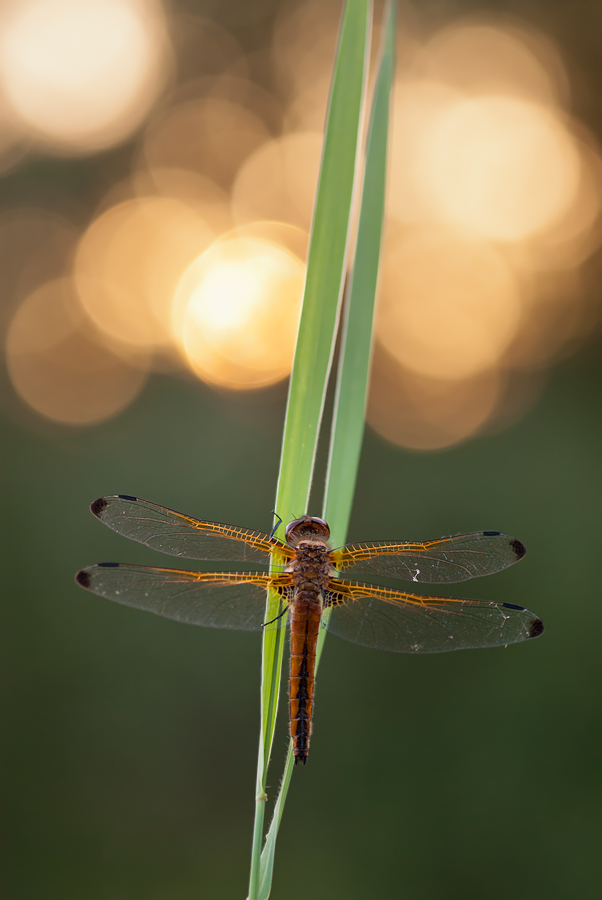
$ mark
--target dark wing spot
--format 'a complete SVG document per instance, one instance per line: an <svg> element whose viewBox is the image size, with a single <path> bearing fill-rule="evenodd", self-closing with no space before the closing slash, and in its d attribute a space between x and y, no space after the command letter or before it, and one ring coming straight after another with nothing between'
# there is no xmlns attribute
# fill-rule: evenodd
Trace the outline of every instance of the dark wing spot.
<svg viewBox="0 0 602 900"><path fill-rule="evenodd" d="M119 567L120 564L115 562L105 562L101 563L97 563L99 567Z"/></svg>
<svg viewBox="0 0 602 900"><path fill-rule="evenodd" d="M514 539L509 543L516 556L517 560L522 559L526 553L526 548L518 539Z"/></svg>
<svg viewBox="0 0 602 900"><path fill-rule="evenodd" d="M525 608L521 606L509 603L503 603L502 605L507 608L513 609L516 610L524 610Z"/></svg>
<svg viewBox="0 0 602 900"><path fill-rule="evenodd" d="M497 536L501 534L499 531L485 531L481 533L485 536Z"/></svg>
<svg viewBox="0 0 602 900"><path fill-rule="evenodd" d="M138 499L137 497L129 495L121 495L120 493L119 498L131 501L137 501Z"/></svg>
<svg viewBox="0 0 602 900"><path fill-rule="evenodd" d="M529 638L534 638L540 636L544 631L544 624L540 618L534 620L529 630L528 635Z"/></svg>
<svg viewBox="0 0 602 900"><path fill-rule="evenodd" d="M91 504L90 509L92 513L96 516L100 518L102 513L108 504L107 500L103 497L96 500Z"/></svg>
<svg viewBox="0 0 602 900"><path fill-rule="evenodd" d="M90 585L91 579L90 574L84 570L80 570L75 577L76 582L82 587L87 589Z"/></svg>

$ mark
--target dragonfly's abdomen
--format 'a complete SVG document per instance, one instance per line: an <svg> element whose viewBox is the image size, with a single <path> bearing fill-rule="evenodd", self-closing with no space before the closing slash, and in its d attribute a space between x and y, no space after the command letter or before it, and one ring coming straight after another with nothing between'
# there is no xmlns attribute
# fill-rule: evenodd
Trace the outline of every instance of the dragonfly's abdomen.
<svg viewBox="0 0 602 900"><path fill-rule="evenodd" d="M290 707L290 727L296 765L299 761L305 764L309 748L313 713L316 649L323 609L322 596L327 587L331 573L330 552L327 543L319 538L305 538L295 542L296 555L288 570L293 575L294 593L289 608L291 648L289 699Z"/></svg>
<svg viewBox="0 0 602 900"><path fill-rule="evenodd" d="M290 710L290 727L296 765L300 761L305 764L309 747L313 713L316 649L320 627L322 606L320 594L314 590L304 590L296 593L290 612L291 653L289 698Z"/></svg>

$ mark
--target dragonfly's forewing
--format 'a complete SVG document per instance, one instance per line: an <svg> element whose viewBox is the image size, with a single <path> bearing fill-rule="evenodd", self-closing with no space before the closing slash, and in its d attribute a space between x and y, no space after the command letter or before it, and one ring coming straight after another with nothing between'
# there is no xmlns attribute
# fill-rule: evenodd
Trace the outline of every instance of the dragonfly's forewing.
<svg viewBox="0 0 602 900"><path fill-rule="evenodd" d="M453 583L498 572L521 559L526 552L522 543L511 536L495 532L480 532L454 536L423 542L378 542L349 545L333 552L332 557L335 567L346 574L368 574L394 577L409 581L428 583Z"/></svg>
<svg viewBox="0 0 602 900"><path fill-rule="evenodd" d="M543 622L529 610L512 604L436 597L425 597L360 583L333 580L325 598L327 604L334 606L329 628L332 633L355 643L369 647L400 652L417 653L443 652L460 649L502 646L539 636L544 630Z"/></svg>
<svg viewBox="0 0 602 900"><path fill-rule="evenodd" d="M91 511L105 524L118 533L162 552L175 556L206 560L231 560L269 564L270 552L275 549L287 559L291 556L291 550L284 544L266 534L228 525L200 520L128 495L116 495L97 499L91 506Z"/></svg>
<svg viewBox="0 0 602 900"><path fill-rule="evenodd" d="M290 593L292 580L289 575L270 576L263 573L203 573L172 569L110 563L86 567L75 576L78 584L96 594L124 605L148 611L180 622L208 627L241 630L259 630L265 621L266 589L273 587L286 603Z"/></svg>

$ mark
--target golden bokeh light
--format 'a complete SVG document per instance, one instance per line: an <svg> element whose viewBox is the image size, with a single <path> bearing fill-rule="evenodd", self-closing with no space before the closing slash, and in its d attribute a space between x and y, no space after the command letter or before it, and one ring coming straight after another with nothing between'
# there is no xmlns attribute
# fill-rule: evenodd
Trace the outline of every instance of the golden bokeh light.
<svg viewBox="0 0 602 900"><path fill-rule="evenodd" d="M189 101L167 109L150 123L146 133L143 154L145 166L152 172L156 169L181 169L196 172L224 187L229 186L242 162L259 146L271 137L263 120L253 112L230 100L209 97Z"/></svg>
<svg viewBox="0 0 602 900"><path fill-rule="evenodd" d="M171 327L172 303L180 279L190 264L214 240L213 232L193 208L167 197L148 197L126 201L110 208L92 223L81 239L74 263L74 280L83 306L95 325L113 339L136 348L167 349L173 342Z"/></svg>
<svg viewBox="0 0 602 900"><path fill-rule="evenodd" d="M253 237L230 237L216 243L193 263L181 281L174 309L175 328L191 368L200 378L217 386L236 390L261 388L287 377L291 368L300 311L305 272L305 267L300 259L282 247L266 240Z"/></svg>
<svg viewBox="0 0 602 900"><path fill-rule="evenodd" d="M19 126L15 119L11 109L7 104L4 97L0 97L0 175L4 175L19 165L26 157L31 145L31 141Z"/></svg>
<svg viewBox="0 0 602 900"><path fill-rule="evenodd" d="M287 95L287 106L285 115L286 131L323 131L329 91L331 71L336 45L340 11L336 6L315 0L310 0L295 7L292 11L286 8L276 23L272 48L272 60L279 89Z"/></svg>
<svg viewBox="0 0 602 900"><path fill-rule="evenodd" d="M310 227L323 143L322 135L314 132L303 132L286 135L266 143L249 156L239 170L232 192L232 208L235 221L241 224L260 219L270 219L288 222L308 231Z"/></svg>
<svg viewBox="0 0 602 900"><path fill-rule="evenodd" d="M316 78L321 80L324 73L329 73L334 59L340 16L340 8L336 5L325 3L320 0L308 0L291 10L286 7L275 25L272 49L272 56L278 80L290 88L301 89Z"/></svg>
<svg viewBox="0 0 602 900"><path fill-rule="evenodd" d="M524 240L555 224L569 208L578 189L580 177L580 160L571 138L558 118L545 108L513 97L488 95L454 104L432 124L423 146L423 164L424 190L444 222L469 229L487 239L514 241Z"/></svg>
<svg viewBox="0 0 602 900"><path fill-rule="evenodd" d="M312 80L299 86L287 106L285 120L287 132L310 132L321 133L324 127L326 116L330 85L330 73L325 69L321 76L315 75Z"/></svg>
<svg viewBox="0 0 602 900"><path fill-rule="evenodd" d="M68 268L80 233L71 222L48 210L36 208L17 208L0 212L0 295L2 299L0 306L0 344L4 343L5 332L18 305L42 283L61 277Z"/></svg>
<svg viewBox="0 0 602 900"><path fill-rule="evenodd" d="M590 333L595 326L596 313L583 295L580 282L580 273L574 269L558 270L525 299L521 325L502 362L509 371L532 372L545 369L553 362L572 352L582 338Z"/></svg>
<svg viewBox="0 0 602 900"><path fill-rule="evenodd" d="M580 178L578 188L564 216L534 241L516 245L514 253L518 266L543 273L576 268L595 252L601 241L600 216L602 205L602 161L591 141L578 141L577 145L580 158Z"/></svg>
<svg viewBox="0 0 602 900"><path fill-rule="evenodd" d="M494 369L475 377L461 380L431 379L405 369L381 347L377 345L373 365L367 414L368 423L383 437L392 442L416 450L437 450L465 441L483 428L495 411L500 392L500 376Z"/></svg>
<svg viewBox="0 0 602 900"><path fill-rule="evenodd" d="M420 222L437 223L437 213L425 188L429 181L430 172L425 172L423 161L432 127L462 96L459 92L444 84L431 81L400 81L396 83L393 95L387 209L390 216L401 222L415 224Z"/></svg>
<svg viewBox="0 0 602 900"><path fill-rule="evenodd" d="M82 237L70 223L33 225L31 235L39 235L39 264L26 239L27 217L14 227L0 216L0 237L6 234L4 327L21 301L39 285L70 272L79 305L49 325L67 329L50 347L88 347L91 360L103 358L120 371L185 368L218 389L246 390L264 387L288 376L292 362L321 153L323 128L341 6L309 0L282 9L276 18L273 43L246 54L240 41L221 25L169 8L169 41L161 0L9 0L0 14L0 80L7 98L5 149L0 136L0 168L13 166L29 145L44 143L55 153L82 153L105 147L131 133L169 79L169 91L149 118L130 165L105 193ZM587 129L568 115L570 88L560 55L551 42L534 29L491 16L451 23L424 38L417 14L408 5L397 44L402 48L392 107L386 239L383 246L369 421L387 439L418 450L449 446L476 434L514 405L507 398L524 377L538 389L540 373L592 329L592 317L580 283L581 266L602 242L602 158ZM43 301L29 298L11 324L11 372L16 384L39 383L29 372L54 371L55 349L16 351L30 309ZM171 46L178 55L178 77L170 69ZM273 81L262 79L271 65ZM56 239L56 263L49 262Z"/></svg>
<svg viewBox="0 0 602 900"><path fill-rule="evenodd" d="M466 99L448 85L420 82L401 85L397 92L394 106L390 213L401 221L447 224L467 229L486 240L523 241L555 225L570 208L579 189L581 174L581 160L573 139L558 116L548 108L516 97L490 94Z"/></svg>
<svg viewBox="0 0 602 900"><path fill-rule="evenodd" d="M38 413L54 421L74 425L91 425L111 418L129 405L139 393L146 380L146 373L139 368L133 368L97 343L76 302L72 284L68 279L59 279L47 283L32 293L17 310L9 327L6 343L7 367L13 386L22 399Z"/></svg>
<svg viewBox="0 0 602 900"><path fill-rule="evenodd" d="M567 78L561 61L553 45L540 34L504 24L471 23L449 26L440 30L427 42L419 56L419 68L432 79L450 86L467 95L484 94L496 94L513 95L539 103L552 105L567 101L569 92Z"/></svg>
<svg viewBox="0 0 602 900"><path fill-rule="evenodd" d="M376 323L376 338L394 359L408 369L431 378L463 379L496 366L515 335L520 322L521 302L519 287L512 271L499 251L489 245L465 239L452 232L425 229L401 235L386 254L382 276L381 298Z"/></svg>
<svg viewBox="0 0 602 900"><path fill-rule="evenodd" d="M131 188L137 197L146 197L154 194L178 201L196 211L215 234L221 234L232 228L232 216L230 206L230 199L227 193L213 181L199 173L181 169L171 169L155 168L151 170L141 169L135 172L131 180Z"/></svg>
<svg viewBox="0 0 602 900"><path fill-rule="evenodd" d="M182 84L201 77L214 76L227 70L236 69L245 69L245 55L239 42L230 31L208 18L184 12L171 5L169 27L177 63L178 79Z"/></svg>
<svg viewBox="0 0 602 900"><path fill-rule="evenodd" d="M383 248L381 298L376 324L376 349L369 421L388 439L413 448L446 446L482 429L499 415L500 405L514 408L507 395L525 378L511 373L538 373L565 352L593 327L577 281L579 268L601 242L602 163L597 146L582 126L571 122L562 107L568 102L568 81L558 53L542 35L491 21L448 26L414 49L395 86L388 202L388 237ZM532 401L541 380L529 375Z"/></svg>
<svg viewBox="0 0 602 900"><path fill-rule="evenodd" d="M309 231L285 222L273 220L258 220L237 226L220 237L220 241L234 240L240 238L250 239L268 243L288 252L298 259L303 260L307 258L309 239Z"/></svg>
<svg viewBox="0 0 602 900"><path fill-rule="evenodd" d="M2 14L0 41L0 75L7 98L19 123L39 140L55 148L57 152L88 153L121 141L140 124L165 82L169 57L162 6L149 0L17 0L8 5Z"/></svg>
<svg viewBox="0 0 602 900"><path fill-rule="evenodd" d="M170 105L175 108L187 102L196 101L221 100L226 101L256 116L268 129L270 133L277 133L280 129L283 113L283 103L271 92L260 86L243 73L245 67L238 63L231 70L217 75L198 78L182 83L175 88L170 98ZM244 62L248 62L247 56Z"/></svg>

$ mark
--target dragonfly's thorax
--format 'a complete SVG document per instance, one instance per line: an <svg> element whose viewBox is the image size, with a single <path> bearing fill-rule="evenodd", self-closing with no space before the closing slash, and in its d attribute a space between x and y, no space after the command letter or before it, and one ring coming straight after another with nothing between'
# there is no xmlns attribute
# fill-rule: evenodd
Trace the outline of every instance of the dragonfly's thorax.
<svg viewBox="0 0 602 900"><path fill-rule="evenodd" d="M300 592L317 595L317 599L327 587L329 579L332 575L333 571L330 561L330 550L325 541L318 539L302 539L295 545L295 558L289 563L288 570L293 575L295 592L299 599Z"/></svg>

